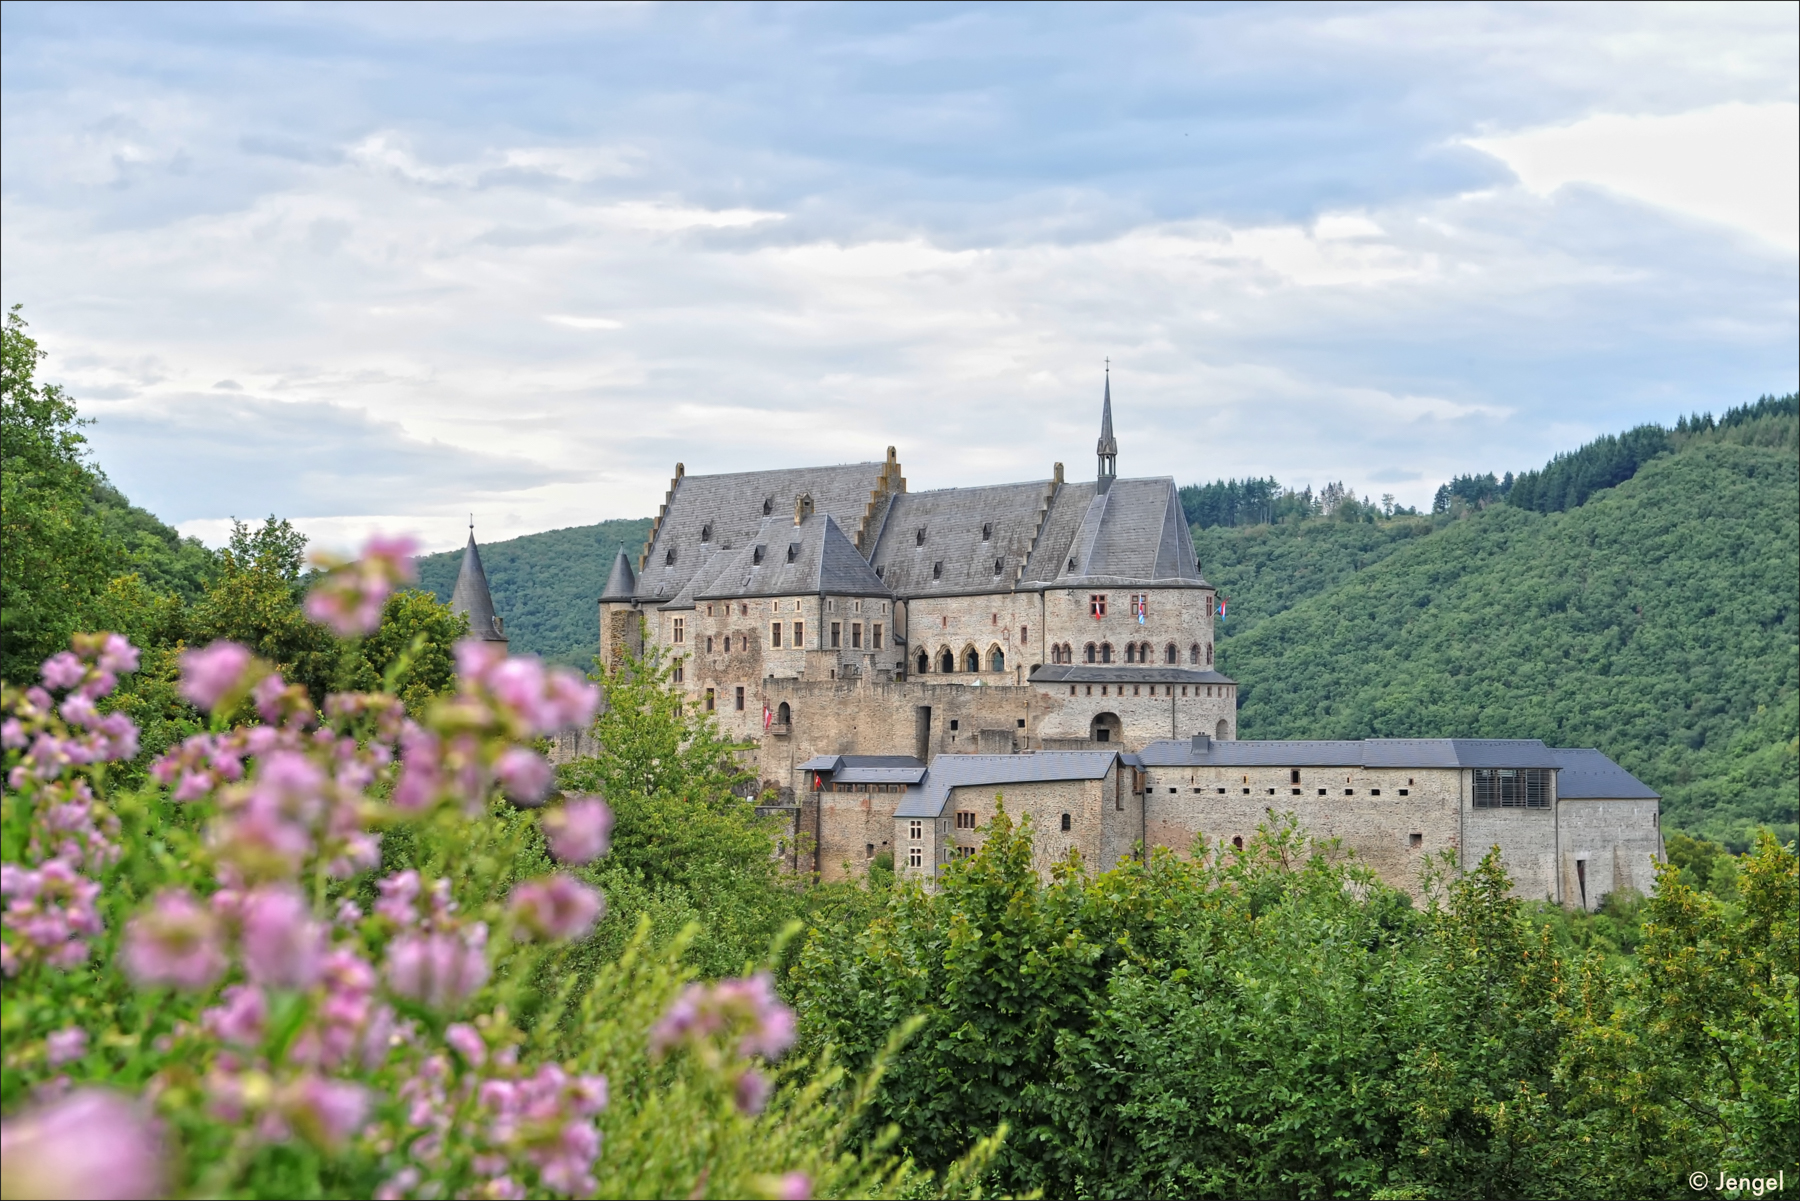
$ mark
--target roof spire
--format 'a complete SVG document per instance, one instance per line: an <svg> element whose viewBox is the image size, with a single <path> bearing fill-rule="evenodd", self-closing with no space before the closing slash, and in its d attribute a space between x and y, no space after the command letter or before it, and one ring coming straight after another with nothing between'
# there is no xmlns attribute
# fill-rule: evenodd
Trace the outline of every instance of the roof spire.
<svg viewBox="0 0 1800 1201"><path fill-rule="evenodd" d="M508 641L501 620L495 613L488 584L475 541L471 513L469 537L450 601L452 610L468 617L471 638L504 644Z"/></svg>
<svg viewBox="0 0 1800 1201"><path fill-rule="evenodd" d="M1110 392L1110 357L1106 361L1105 387L1100 435L1097 443L1098 469L1098 492L1103 493L1108 491L1116 475L1117 442L1114 436Z"/></svg>

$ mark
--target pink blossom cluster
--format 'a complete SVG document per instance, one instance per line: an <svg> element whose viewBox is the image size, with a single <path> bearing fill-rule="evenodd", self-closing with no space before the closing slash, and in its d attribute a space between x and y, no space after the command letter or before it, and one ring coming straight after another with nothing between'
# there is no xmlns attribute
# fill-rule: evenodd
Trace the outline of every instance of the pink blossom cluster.
<svg viewBox="0 0 1800 1201"><path fill-rule="evenodd" d="M378 535L368 540L359 559L348 563L320 560L326 571L309 592L304 610L311 620L329 626L342 637L372 634L379 626L384 602L398 584L413 582L417 577L413 556L417 548L415 540L408 537L385 537Z"/></svg>
<svg viewBox="0 0 1800 1201"><path fill-rule="evenodd" d="M607 1079L599 1075L571 1075L558 1065L546 1064L529 1073L518 1064L515 1048L502 1047L491 1054L479 1030L460 1022L446 1029L445 1040L455 1052L455 1060L441 1052L428 1056L400 1089L412 1137L394 1149L405 1164L375 1194L385 1200L427 1195L432 1177L443 1172L453 1156L464 1157L479 1182L472 1195L491 1198L522 1198L533 1192L588 1196L598 1187L592 1173L602 1140L592 1119L608 1105ZM458 1124L457 1116L474 1110L477 1120Z"/></svg>
<svg viewBox="0 0 1800 1201"><path fill-rule="evenodd" d="M682 1044L717 1062L721 1048L734 1052L739 1062L721 1064L733 1080L737 1108L746 1113L759 1113L766 1103L770 1087L766 1078L746 1061L752 1057L775 1061L792 1045L796 1034L794 1012L778 1000L770 975L762 972L746 978L724 980L712 985L688 985L650 1032L651 1051L659 1056Z"/></svg>
<svg viewBox="0 0 1800 1201"><path fill-rule="evenodd" d="M463 920L450 896L450 881L439 878L427 889L416 871L407 870L377 882L381 897L374 912L396 932L388 945L384 973L388 988L394 994L439 1010L455 1009L481 988L488 978L487 946L488 930L484 922Z"/></svg>
<svg viewBox="0 0 1800 1201"><path fill-rule="evenodd" d="M133 756L138 748L138 730L124 713L100 714L98 704L116 687L118 674L137 670L139 652L117 634L80 635L72 640L73 649L53 655L41 667L42 685L3 693L0 738L9 762L6 780L27 814L23 861L0 864L0 897L5 900L0 947L0 970L10 977L36 964L67 971L88 959L89 941L104 930L97 904L101 886L89 876L119 860L118 820L98 802L86 777L95 765ZM58 704L51 690L65 693Z"/></svg>
<svg viewBox="0 0 1800 1201"><path fill-rule="evenodd" d="M161 1195L163 1186L162 1149L156 1127L139 1105L104 1089L84 1088L28 1111L0 1126L0 1195L10 1198L74 1197L124 1201Z"/></svg>

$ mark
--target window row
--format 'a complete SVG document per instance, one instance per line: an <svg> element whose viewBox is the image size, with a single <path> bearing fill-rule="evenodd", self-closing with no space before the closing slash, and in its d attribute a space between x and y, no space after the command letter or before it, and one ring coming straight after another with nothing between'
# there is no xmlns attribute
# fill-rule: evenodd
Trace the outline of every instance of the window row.
<svg viewBox="0 0 1800 1201"><path fill-rule="evenodd" d="M1149 665L1157 662L1156 650L1149 642L1125 644L1123 661L1128 664ZM1115 649L1110 642L1090 643L1083 648L1082 659L1086 663L1110 664L1116 661ZM1213 643L1196 643L1189 645L1187 657L1190 666L1213 666ZM1051 645L1050 654L1052 664L1073 664L1076 658L1072 645L1068 643ZM1179 647L1171 641L1162 649L1162 664L1177 665L1181 657Z"/></svg>
<svg viewBox="0 0 1800 1201"><path fill-rule="evenodd" d="M939 654L936 661L936 670L942 674L954 674L958 669L958 657L948 648L944 648ZM983 670L982 656L973 646L964 650L962 657L962 670L967 673L979 673ZM1005 654L999 646L992 646L987 655L987 670L994 673L1000 673L1006 670ZM933 661L929 653L921 649L915 658L915 674L929 674L932 669Z"/></svg>
<svg viewBox="0 0 1800 1201"><path fill-rule="evenodd" d="M1230 686L1220 685L1180 685L1179 697L1203 698L1225 698L1232 694ZM1147 695L1141 689L1147 688L1149 696L1177 697L1177 686L1170 684L1130 684L1131 696ZM1127 684L1110 685L1101 683L1099 696L1126 696ZM1069 684L1069 696L1076 696L1082 685ZM1093 697L1095 685L1087 683L1084 694Z"/></svg>

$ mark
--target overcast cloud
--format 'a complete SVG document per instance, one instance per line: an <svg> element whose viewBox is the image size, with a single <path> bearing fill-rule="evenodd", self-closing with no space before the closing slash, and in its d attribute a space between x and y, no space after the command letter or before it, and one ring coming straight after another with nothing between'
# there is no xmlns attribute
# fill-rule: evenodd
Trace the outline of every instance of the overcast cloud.
<svg viewBox="0 0 1800 1201"><path fill-rule="evenodd" d="M677 459L696 473L874 458L895 444L913 489L1090 472L1103 359L1112 357L1122 472L1195 480L1263 473L1422 504L1450 473L1527 468L1596 434L1796 387L1800 273L1800 9L1793 5L911 6L7 5L0 9L0 288L53 356L44 369L83 403L100 463L135 501L214 541L229 517L281 513L331 543L379 525L450 545L471 510L487 538L655 511Z"/></svg>

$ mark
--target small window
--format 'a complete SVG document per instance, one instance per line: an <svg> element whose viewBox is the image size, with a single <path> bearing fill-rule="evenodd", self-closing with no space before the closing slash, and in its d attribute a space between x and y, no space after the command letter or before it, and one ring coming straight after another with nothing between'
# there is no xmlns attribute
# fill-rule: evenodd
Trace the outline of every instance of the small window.
<svg viewBox="0 0 1800 1201"><path fill-rule="evenodd" d="M996 576L1001 575L1003 570L1003 558L997 558L994 560L993 573Z"/></svg>
<svg viewBox="0 0 1800 1201"><path fill-rule="evenodd" d="M1177 665L1179 656L1177 646L1173 643L1168 643L1165 648L1165 652L1164 656L1166 665Z"/></svg>
<svg viewBox="0 0 1800 1201"><path fill-rule="evenodd" d="M871 649L875 650L879 650L883 649L883 627L882 623L874 623L871 628Z"/></svg>
<svg viewBox="0 0 1800 1201"><path fill-rule="evenodd" d="M926 539L926 531L925 527L919 527L916 532L916 546L924 546Z"/></svg>
<svg viewBox="0 0 1800 1201"><path fill-rule="evenodd" d="M1067 562L1067 568L1069 572L1073 572L1076 570L1077 562L1076 558L1070 557Z"/></svg>
<svg viewBox="0 0 1800 1201"><path fill-rule="evenodd" d="M1005 671L1004 655L1000 648L996 647L990 651L990 671L997 673Z"/></svg>
<svg viewBox="0 0 1800 1201"><path fill-rule="evenodd" d="M916 669L918 674L929 674L929 657L923 650L917 655Z"/></svg>
<svg viewBox="0 0 1800 1201"><path fill-rule="evenodd" d="M791 722L791 708L788 702L782 701L778 707L776 719L781 724L786 725Z"/></svg>
<svg viewBox="0 0 1800 1201"><path fill-rule="evenodd" d="M753 565L760 565L763 560L766 548L762 545L756 545L753 550Z"/></svg>
<svg viewBox="0 0 1800 1201"><path fill-rule="evenodd" d="M1072 827L1072 819L1070 813L1063 813L1061 816L1061 830L1065 832L1071 831Z"/></svg>
<svg viewBox="0 0 1800 1201"><path fill-rule="evenodd" d="M1369 791L1371 796L1380 796L1382 791L1378 788L1373 788Z"/></svg>
<svg viewBox="0 0 1800 1201"><path fill-rule="evenodd" d="M1084 647L1085 661L1090 664L1097 662L1097 649L1096 644L1090 642Z"/></svg>
<svg viewBox="0 0 1800 1201"><path fill-rule="evenodd" d="M739 603L739 616L747 616L748 608L747 602Z"/></svg>
<svg viewBox="0 0 1800 1201"><path fill-rule="evenodd" d="M665 557L665 566L672 566L676 561L676 549L672 547L667 550Z"/></svg>
<svg viewBox="0 0 1800 1201"><path fill-rule="evenodd" d="M770 646L773 648L779 648L783 645L782 627L782 623L776 622L771 624Z"/></svg>
<svg viewBox="0 0 1800 1201"><path fill-rule="evenodd" d="M672 680L676 683L683 683L685 675L683 660L677 659L673 665Z"/></svg>
<svg viewBox="0 0 1800 1201"><path fill-rule="evenodd" d="M841 648L841 623L833 621L830 625L830 646L835 649Z"/></svg>
<svg viewBox="0 0 1800 1201"><path fill-rule="evenodd" d="M680 644L684 643L685 631L685 619L677 617L673 619L673 628L672 641L676 644Z"/></svg>
<svg viewBox="0 0 1800 1201"><path fill-rule="evenodd" d="M1417 849L1422 847L1422 833L1418 832L1414 832L1409 835L1409 844L1411 848Z"/></svg>
<svg viewBox="0 0 1800 1201"><path fill-rule="evenodd" d="M982 540L987 541L991 540L992 532L992 527L991 523L984 523L982 526Z"/></svg>
<svg viewBox="0 0 1800 1201"><path fill-rule="evenodd" d="M1107 597L1103 594L1091 594L1090 599L1090 615L1097 619L1106 617L1107 612Z"/></svg>
<svg viewBox="0 0 1800 1201"><path fill-rule="evenodd" d="M1241 836L1234 836L1232 840L1232 844L1234 848L1241 851L1243 848L1243 840Z"/></svg>
<svg viewBox="0 0 1800 1201"><path fill-rule="evenodd" d="M772 514L772 497L765 499L762 506L762 514L766 517Z"/></svg>
<svg viewBox="0 0 1800 1201"><path fill-rule="evenodd" d="M952 674L955 670L954 654L946 648L941 654L939 660L939 669L941 673Z"/></svg>
<svg viewBox="0 0 1800 1201"><path fill-rule="evenodd" d="M851 637L851 645L852 649L861 649L863 645L863 627L861 622L853 622L850 627Z"/></svg>
<svg viewBox="0 0 1800 1201"><path fill-rule="evenodd" d="M1201 658L1201 649L1199 643L1195 643L1190 646L1189 655L1190 664L1195 665L1199 665Z"/></svg>
<svg viewBox="0 0 1800 1201"><path fill-rule="evenodd" d="M977 824L976 815L973 811L958 811L955 816L955 823L957 829L975 829Z"/></svg>
<svg viewBox="0 0 1800 1201"><path fill-rule="evenodd" d="M735 709L740 712L744 710L746 706L745 689L742 685L735 688Z"/></svg>
<svg viewBox="0 0 1800 1201"><path fill-rule="evenodd" d="M714 635L707 635L706 637L705 644L707 653L712 653L714 649Z"/></svg>
<svg viewBox="0 0 1800 1201"><path fill-rule="evenodd" d="M942 561L935 561L932 570L934 580L941 579L943 567Z"/></svg>
<svg viewBox="0 0 1800 1201"><path fill-rule="evenodd" d="M1020 640L1022 644L1029 642L1029 626L1022 626L1020 630Z"/></svg>
<svg viewBox="0 0 1800 1201"><path fill-rule="evenodd" d="M909 824L909 838L913 841L918 841L922 840L923 834L923 822L920 820L912 820Z"/></svg>
<svg viewBox="0 0 1800 1201"><path fill-rule="evenodd" d="M1301 783L1301 776L1300 769L1290 769L1290 783L1295 784Z"/></svg>
<svg viewBox="0 0 1800 1201"><path fill-rule="evenodd" d="M713 528L711 524L707 523L702 526L700 537L702 543L707 543L711 541Z"/></svg>
<svg viewBox="0 0 1800 1201"><path fill-rule="evenodd" d="M871 843L867 843L865 846L865 858L872 859L874 855L875 846Z"/></svg>
<svg viewBox="0 0 1800 1201"><path fill-rule="evenodd" d="M1213 666L1214 658L1213 644L1209 641L1206 645L1205 661L1208 667Z"/></svg>
<svg viewBox="0 0 1800 1201"><path fill-rule="evenodd" d="M909 866L915 868L923 867L922 847L915 846L910 848L908 858Z"/></svg>
<svg viewBox="0 0 1800 1201"><path fill-rule="evenodd" d="M786 558L788 563L792 563L796 561L800 550L800 544L796 543L790 543L787 550L787 554Z"/></svg>
<svg viewBox="0 0 1800 1201"><path fill-rule="evenodd" d="M1102 643L1100 649L1100 661L1104 664L1109 664L1113 662L1113 649L1110 643Z"/></svg>
<svg viewBox="0 0 1800 1201"><path fill-rule="evenodd" d="M1398 790L1398 795L1403 796L1409 796L1409 789L1402 788Z"/></svg>
<svg viewBox="0 0 1800 1201"><path fill-rule="evenodd" d="M802 648L804 644L804 623L800 621L796 621L792 623L793 629L792 646L797 649Z"/></svg>
<svg viewBox="0 0 1800 1201"><path fill-rule="evenodd" d="M705 711L710 713L716 711L716 705L715 690L709 687L705 692Z"/></svg>
<svg viewBox="0 0 1800 1201"><path fill-rule="evenodd" d="M959 719L951 719L949 725L950 730L954 732L959 730Z"/></svg>

